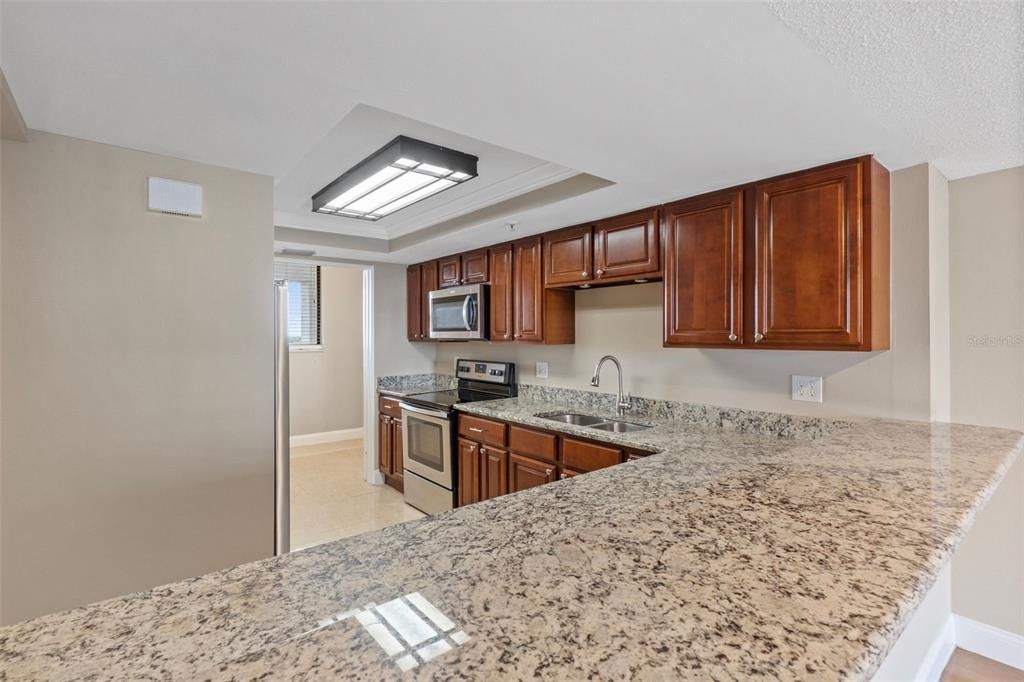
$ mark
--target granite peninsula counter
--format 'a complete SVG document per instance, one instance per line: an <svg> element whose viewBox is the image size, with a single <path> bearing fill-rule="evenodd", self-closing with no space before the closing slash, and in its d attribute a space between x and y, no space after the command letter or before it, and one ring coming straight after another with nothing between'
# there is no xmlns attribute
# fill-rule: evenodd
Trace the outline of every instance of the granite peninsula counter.
<svg viewBox="0 0 1024 682"><path fill-rule="evenodd" d="M653 429L627 434L608 434L537 419L534 414L567 406L547 395L460 405L467 412L662 452L651 457L279 558L260 561L0 629L0 679L526 679L867 679L874 672L991 492L1023 447L1021 433L993 428L888 421L832 422L708 408L645 414ZM419 624L406 633L419 644L408 649L380 622L371 604L398 617L408 611Z"/></svg>

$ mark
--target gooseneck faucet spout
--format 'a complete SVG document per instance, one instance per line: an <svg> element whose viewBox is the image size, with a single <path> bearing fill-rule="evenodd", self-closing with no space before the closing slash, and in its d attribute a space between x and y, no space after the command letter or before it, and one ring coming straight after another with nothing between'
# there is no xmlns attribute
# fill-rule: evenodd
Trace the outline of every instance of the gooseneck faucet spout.
<svg viewBox="0 0 1024 682"><path fill-rule="evenodd" d="M600 359L595 367L591 382L592 387L598 387L600 384L600 372L604 363L609 360L614 364L617 370L618 380L618 391L616 409L616 416L622 416L624 411L630 409L631 405L631 396L623 393L623 376L621 364L617 358L611 355L605 355Z"/></svg>

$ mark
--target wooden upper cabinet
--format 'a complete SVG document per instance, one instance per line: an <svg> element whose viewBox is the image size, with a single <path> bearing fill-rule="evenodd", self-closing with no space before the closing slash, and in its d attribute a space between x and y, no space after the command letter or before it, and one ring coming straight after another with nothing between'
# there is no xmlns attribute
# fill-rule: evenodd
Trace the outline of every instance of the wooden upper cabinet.
<svg viewBox="0 0 1024 682"><path fill-rule="evenodd" d="M430 316L429 293L440 288L439 283L439 274L438 261L430 261L425 263L421 264L421 293L420 300L421 304L422 332L421 340L429 340L429 334L430 330L429 325Z"/></svg>
<svg viewBox="0 0 1024 682"><path fill-rule="evenodd" d="M755 183L754 268L754 305L753 338L754 346L785 349L877 350L889 347L889 173L870 157L864 157Z"/></svg>
<svg viewBox="0 0 1024 682"><path fill-rule="evenodd" d="M543 283L542 240L540 236L534 236L512 243L513 267L513 341L555 344L574 344L575 321L574 291L566 289L545 289ZM492 296L495 277L492 271Z"/></svg>
<svg viewBox="0 0 1024 682"><path fill-rule="evenodd" d="M651 208L599 221L594 224L594 275L597 282L656 277L661 277L659 208Z"/></svg>
<svg viewBox="0 0 1024 682"><path fill-rule="evenodd" d="M462 280L463 284L485 283L490 281L489 276L489 261L487 248L463 254L461 258Z"/></svg>
<svg viewBox="0 0 1024 682"><path fill-rule="evenodd" d="M541 237L532 237L513 243L513 270L514 316L513 339L517 341L543 342L543 290L541 278L542 254Z"/></svg>
<svg viewBox="0 0 1024 682"><path fill-rule="evenodd" d="M455 255L439 259L438 263L439 275L439 287L443 288L447 287L458 286L462 284L462 259L460 255Z"/></svg>
<svg viewBox="0 0 1024 682"><path fill-rule="evenodd" d="M665 346L736 346L744 343L743 306L744 189L732 189L704 195L663 206L666 245L665 256L663 321Z"/></svg>
<svg viewBox="0 0 1024 682"><path fill-rule="evenodd" d="M489 249L490 298L489 302L490 328L490 338L492 342L512 341L514 333L514 321L513 317L514 305L513 258L513 248L511 244L503 244Z"/></svg>
<svg viewBox="0 0 1024 682"><path fill-rule="evenodd" d="M543 234L544 267L544 286L566 286L589 282L593 277L594 270L593 265L592 228L589 224Z"/></svg>
<svg viewBox="0 0 1024 682"><path fill-rule="evenodd" d="M555 481L555 465L519 455L510 452L509 457L508 492L517 492Z"/></svg>
<svg viewBox="0 0 1024 682"><path fill-rule="evenodd" d="M422 312L423 308L422 303L421 282L422 276L421 265L412 265L407 268L407 337L409 341L419 341L423 339L424 331Z"/></svg>

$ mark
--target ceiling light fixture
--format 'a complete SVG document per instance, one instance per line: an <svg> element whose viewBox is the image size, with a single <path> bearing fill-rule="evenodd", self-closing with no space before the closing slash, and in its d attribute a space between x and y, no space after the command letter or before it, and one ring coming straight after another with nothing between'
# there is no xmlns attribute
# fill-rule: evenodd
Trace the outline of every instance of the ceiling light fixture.
<svg viewBox="0 0 1024 682"><path fill-rule="evenodd" d="M478 157L400 135L336 179L312 197L313 212L374 221L477 176Z"/></svg>

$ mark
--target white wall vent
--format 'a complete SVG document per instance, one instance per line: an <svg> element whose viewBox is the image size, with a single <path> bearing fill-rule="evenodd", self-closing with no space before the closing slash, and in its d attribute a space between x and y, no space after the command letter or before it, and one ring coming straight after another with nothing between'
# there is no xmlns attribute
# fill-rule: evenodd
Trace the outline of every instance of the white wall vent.
<svg viewBox="0 0 1024 682"><path fill-rule="evenodd" d="M203 189L201 185L151 176L148 180L148 210L167 214L191 217L201 217L203 206Z"/></svg>

